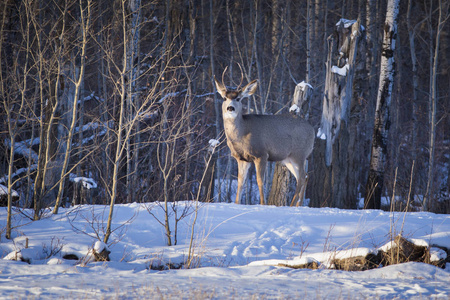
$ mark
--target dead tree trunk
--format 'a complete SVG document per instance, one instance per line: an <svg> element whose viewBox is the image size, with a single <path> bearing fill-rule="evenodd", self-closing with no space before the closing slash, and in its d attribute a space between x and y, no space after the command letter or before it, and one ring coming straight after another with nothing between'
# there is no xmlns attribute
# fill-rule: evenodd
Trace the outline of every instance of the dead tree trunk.
<svg viewBox="0 0 450 300"><path fill-rule="evenodd" d="M384 27L384 37L382 47L380 71L380 76L375 116L375 122L372 140L372 145L369 174L366 186L365 207L371 209L379 209L381 205L381 197L383 186L384 175L387 152L387 147L389 128L390 124L389 119L390 104L395 70L394 58L395 42L397 35L397 22L398 16L399 0L388 0L386 19Z"/></svg>
<svg viewBox="0 0 450 300"><path fill-rule="evenodd" d="M351 110L356 104L354 93L354 79L359 63L365 63L359 59L358 53L362 52L360 48L361 30L360 22L341 19L336 25L336 30L328 39L328 55L326 67L326 77L321 126L318 133L320 140L316 141L316 151L324 151L325 164L321 161L322 157L314 157L315 166L314 171L324 173L325 177L314 179L314 190L312 202L316 206L330 206L344 208L356 208L357 180L357 170L349 169L356 164L350 163L356 160L355 155L355 138L357 134L356 130L357 126L353 126L351 122L358 122L358 118L350 118Z"/></svg>

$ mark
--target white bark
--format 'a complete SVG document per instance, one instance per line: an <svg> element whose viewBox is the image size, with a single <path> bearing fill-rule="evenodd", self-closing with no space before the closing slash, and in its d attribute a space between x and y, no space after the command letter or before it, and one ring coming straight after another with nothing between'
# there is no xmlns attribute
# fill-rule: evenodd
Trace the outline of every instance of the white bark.
<svg viewBox="0 0 450 300"><path fill-rule="evenodd" d="M381 194L383 186L384 174L387 151L388 136L390 123L389 118L389 114L394 77L395 72L394 55L397 32L397 23L399 7L399 0L388 0L386 19L384 26L384 36L383 40L380 70L380 76L376 107L374 133L373 131L369 176L366 187L365 207L370 208L380 208L381 202Z"/></svg>

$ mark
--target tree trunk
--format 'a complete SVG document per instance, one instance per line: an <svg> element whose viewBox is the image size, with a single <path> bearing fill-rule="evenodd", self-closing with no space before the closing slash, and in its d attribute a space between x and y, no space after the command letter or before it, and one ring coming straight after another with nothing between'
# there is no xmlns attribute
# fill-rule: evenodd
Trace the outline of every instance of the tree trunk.
<svg viewBox="0 0 450 300"><path fill-rule="evenodd" d="M290 173L286 167L280 162L276 162L275 168L273 176L271 189L269 195L267 202L268 205L284 206L288 205L289 186L290 178Z"/></svg>
<svg viewBox="0 0 450 300"><path fill-rule="evenodd" d="M418 145L417 147L418 123L418 94L419 84L417 68L417 61L415 43L415 29L411 22L412 4L412 0L408 0L407 19L407 26L408 30L409 44L411 59L412 68L413 86L412 113L412 121L411 144L411 155L413 161L417 161L417 153ZM415 184L416 180L413 179L411 182L412 184L410 196L410 200L414 200L415 190ZM415 172L414 177L416 177L417 172Z"/></svg>
<svg viewBox="0 0 450 300"><path fill-rule="evenodd" d="M130 124L135 117L136 111L140 106L139 103L139 97L137 94L138 88L139 66L140 59L139 52L139 46L141 26L141 0L130 0L127 5L127 10L131 14L127 16L126 29L128 35L127 46L127 80L127 89L126 102L127 112L126 116L127 122ZM138 179L136 169L138 164L140 143L139 123L136 123L136 127L134 129L133 139L127 139L126 154L127 177L126 178L127 202L130 203L135 201L136 188Z"/></svg>
<svg viewBox="0 0 450 300"><path fill-rule="evenodd" d="M368 79L366 84L367 88L364 95L369 101L369 105L367 106L366 121L366 128L370 133L373 129L373 117L375 113L375 103L377 87L377 82L379 78L377 76L378 60L379 46L380 42L378 38L379 32L377 24L377 0L367 0L366 5L366 54L366 70ZM366 139L370 143L370 137Z"/></svg>
<svg viewBox="0 0 450 300"><path fill-rule="evenodd" d="M311 195L320 199L312 199L312 205L324 205L345 208L356 208L357 184L353 168L357 164L351 163L359 157L355 153L358 149L354 149L357 132L357 126L352 124L359 121L356 114L350 117L352 107L357 105L357 97L354 97L354 79L357 71L362 70L358 65L362 52L360 45L361 29L360 22L341 19L337 24L336 30L328 39L328 56L326 68L325 94L323 100L323 108L321 125L318 134L320 140L316 141L316 152L325 147L325 166L314 157L315 171L326 173L326 180L314 179L314 190L318 190Z"/></svg>
<svg viewBox="0 0 450 300"><path fill-rule="evenodd" d="M435 147L436 137L436 128L437 122L436 118L438 97L437 85L438 67L440 40L441 34L449 15L447 0L445 5L439 0L439 16L435 38L434 53L430 60L432 63L431 67L430 88L429 98L430 102L429 107L429 122L430 126L429 145L428 171L427 178L427 183L425 196L423 202L423 209L428 210L432 205L431 201L434 190L433 184L434 182ZM430 28L430 37L432 37L432 31ZM430 16L432 10L430 8Z"/></svg>
<svg viewBox="0 0 450 300"><path fill-rule="evenodd" d="M312 1L314 0L308 0L307 2L307 6L306 33L306 82L311 82L311 51L311 47L313 39L312 28L313 21L312 18Z"/></svg>
<svg viewBox="0 0 450 300"><path fill-rule="evenodd" d="M365 207L371 209L379 209L381 206L381 198L383 187L386 157L388 149L387 144L390 124L389 117L391 97L395 70L394 57L395 45L395 41L397 37L397 25L399 0L388 0L386 19L384 27L384 36L381 56L380 75L375 116L375 121L372 139L372 145L369 174L366 186Z"/></svg>
<svg viewBox="0 0 450 300"><path fill-rule="evenodd" d="M210 0L209 10L210 40L210 63L211 71L212 75L215 75L215 65L214 58L215 60L214 51L214 19L213 0ZM211 180L213 180L213 186L215 186L214 180L217 179L217 184L218 188L217 193L217 202L221 202L222 195L221 194L222 188L221 186L222 182L221 178L222 174L222 166L220 158L220 150L215 152L211 164L215 166L215 177ZM221 111L218 99L216 93L214 93L214 103L215 111L216 119L215 117L216 139L218 139L221 135L221 121L220 123L221 115ZM214 87L212 76L211 76L211 86Z"/></svg>

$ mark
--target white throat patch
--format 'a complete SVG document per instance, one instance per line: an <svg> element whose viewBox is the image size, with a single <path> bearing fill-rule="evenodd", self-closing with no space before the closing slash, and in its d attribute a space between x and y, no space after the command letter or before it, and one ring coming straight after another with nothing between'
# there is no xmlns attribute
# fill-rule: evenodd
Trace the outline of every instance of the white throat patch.
<svg viewBox="0 0 450 300"><path fill-rule="evenodd" d="M224 113L223 116L224 119L235 119L237 116L237 112L235 111L229 112L231 111L228 111Z"/></svg>

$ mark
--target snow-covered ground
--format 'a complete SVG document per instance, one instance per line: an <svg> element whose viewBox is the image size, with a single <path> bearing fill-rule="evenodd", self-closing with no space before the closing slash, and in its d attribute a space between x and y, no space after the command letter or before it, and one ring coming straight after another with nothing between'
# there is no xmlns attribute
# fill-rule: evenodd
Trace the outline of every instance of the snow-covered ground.
<svg viewBox="0 0 450 300"><path fill-rule="evenodd" d="M260 299L450 299L450 264L445 270L426 264L413 262L360 272L350 272L328 269L330 257L351 255L372 252L390 242L391 236L402 232L404 237L422 244L450 247L450 216L427 213L392 213L375 210L344 210L328 208L249 206L221 203L201 204L194 231L195 268L189 269L151 270L150 266L177 265L187 261L194 213L178 222L177 245L168 247L164 228L157 220L164 222L162 207L143 204L116 205L113 221L113 231L109 243L111 262L93 262L90 252L99 245L97 236L103 237L109 208L105 206L80 206L61 210L59 215L49 215L33 223L24 215L31 212L16 212L13 219L14 228L12 241L5 239L6 209L0 207L1 253L0 266L0 299L23 299L131 299L136 298L155 299L196 299L211 298ZM277 266L280 262L289 265L301 261L320 261L322 267L316 270L290 268ZM195 204L191 202L178 202L178 216L184 207L192 212ZM76 255L80 260L68 260L61 257L68 254ZM31 264L9 259L21 256ZM175 232L172 215L171 232Z"/></svg>

